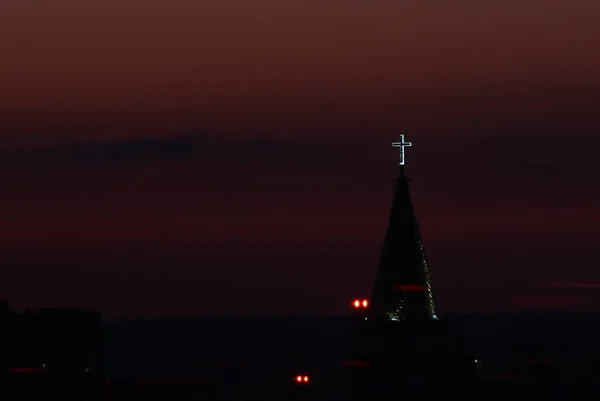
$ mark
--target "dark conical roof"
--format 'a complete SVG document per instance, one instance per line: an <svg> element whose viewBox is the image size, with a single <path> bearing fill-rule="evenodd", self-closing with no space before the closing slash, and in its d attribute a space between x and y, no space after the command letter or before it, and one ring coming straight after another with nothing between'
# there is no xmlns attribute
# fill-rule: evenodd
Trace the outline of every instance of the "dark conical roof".
<svg viewBox="0 0 600 401"><path fill-rule="evenodd" d="M430 274L425 255L424 247L409 190L409 179L406 175L405 168L401 166L397 181L386 235L371 299L371 315L375 318L384 318L391 321L401 321L437 319L437 309L432 290Z"/></svg>

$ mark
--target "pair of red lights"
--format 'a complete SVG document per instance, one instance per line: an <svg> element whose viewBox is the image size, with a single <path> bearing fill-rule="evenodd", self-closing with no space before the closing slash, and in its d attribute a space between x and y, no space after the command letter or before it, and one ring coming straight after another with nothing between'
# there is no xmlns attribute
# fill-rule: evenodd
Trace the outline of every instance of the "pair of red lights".
<svg viewBox="0 0 600 401"><path fill-rule="evenodd" d="M297 383L301 384L302 383L308 383L309 381L309 376L305 375L304 376L300 375L299 375L294 378L294 379Z"/></svg>
<svg viewBox="0 0 600 401"><path fill-rule="evenodd" d="M352 301L352 306L357 309L362 308L366 308L369 306L369 302L367 299L359 300L361 299L356 299Z"/></svg>

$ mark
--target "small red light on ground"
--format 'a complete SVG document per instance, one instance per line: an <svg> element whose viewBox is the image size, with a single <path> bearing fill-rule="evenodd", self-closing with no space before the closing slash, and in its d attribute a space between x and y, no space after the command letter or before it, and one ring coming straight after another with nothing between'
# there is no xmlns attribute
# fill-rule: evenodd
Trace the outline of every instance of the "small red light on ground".
<svg viewBox="0 0 600 401"><path fill-rule="evenodd" d="M12 373L43 373L45 369L40 368L24 367L11 367L13 368L9 368L9 372Z"/></svg>
<svg viewBox="0 0 600 401"><path fill-rule="evenodd" d="M362 301L362 306L365 308L367 308L369 304L368 299L367 301L366 299Z"/></svg>

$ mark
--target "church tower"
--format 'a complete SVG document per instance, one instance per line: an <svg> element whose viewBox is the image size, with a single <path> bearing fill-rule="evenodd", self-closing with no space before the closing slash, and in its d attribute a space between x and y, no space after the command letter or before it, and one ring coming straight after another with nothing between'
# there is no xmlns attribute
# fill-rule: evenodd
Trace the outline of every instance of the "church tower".
<svg viewBox="0 0 600 401"><path fill-rule="evenodd" d="M376 278L371 298L370 315L375 320L384 320L393 322L434 320L438 319L437 305L433 294L430 271L426 259L424 247L409 190L409 179L406 174L405 158L404 149L413 144L404 141L404 135L401 135L401 142L392 143L394 147L399 147L401 151L401 157L398 177L395 183L395 192L391 208L388 226L382 250Z"/></svg>
<svg viewBox="0 0 600 401"><path fill-rule="evenodd" d="M383 383L396 385L410 378L418 378L423 381L425 387L435 392L441 389L444 399L453 389L438 385L449 378L451 383L454 379L473 374L476 367L473 358L464 350L462 338L458 336L440 319L433 291L431 276L409 188L410 180L406 173L404 148L412 145L401 136L401 141L392 145L400 148L400 164L388 224L372 294L370 300L354 301L353 306L358 309L362 306L366 313L360 314L356 329L350 334L349 353L350 359L346 362L353 386L353 392L366 394L365 399L371 399L370 384ZM422 399L437 399L440 397L426 397ZM461 397L448 399L466 399Z"/></svg>

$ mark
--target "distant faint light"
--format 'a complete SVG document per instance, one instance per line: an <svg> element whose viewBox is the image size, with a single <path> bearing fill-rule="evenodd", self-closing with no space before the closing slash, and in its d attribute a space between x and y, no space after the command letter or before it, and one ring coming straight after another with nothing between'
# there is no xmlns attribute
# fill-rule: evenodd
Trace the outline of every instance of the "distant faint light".
<svg viewBox="0 0 600 401"><path fill-rule="evenodd" d="M433 314L432 317L433 319L438 320L439 319L437 315L435 314Z"/></svg>

